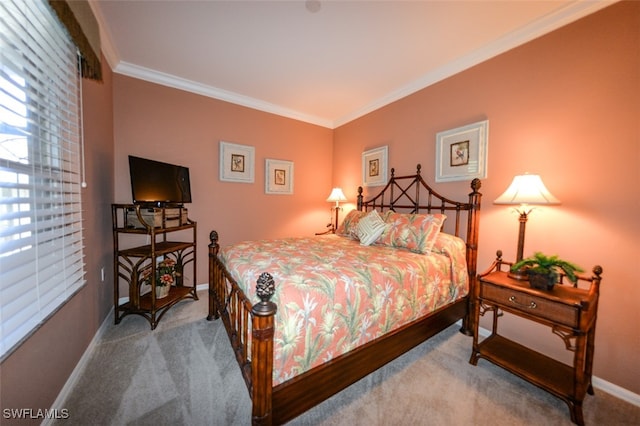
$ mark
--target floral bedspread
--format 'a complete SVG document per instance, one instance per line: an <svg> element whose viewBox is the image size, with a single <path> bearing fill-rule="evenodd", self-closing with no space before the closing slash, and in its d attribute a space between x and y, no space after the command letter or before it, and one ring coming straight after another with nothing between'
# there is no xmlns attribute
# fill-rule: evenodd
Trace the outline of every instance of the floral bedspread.
<svg viewBox="0 0 640 426"><path fill-rule="evenodd" d="M358 241L334 235L243 242L221 250L221 259L250 300L257 301L255 294L256 278L263 272L269 272L275 280L276 290L273 300L278 306L275 325L273 382L274 386L414 320L467 294L468 290L468 278L465 259L465 243L457 238L444 234L429 254L418 254L406 250L382 246L361 246Z"/></svg>

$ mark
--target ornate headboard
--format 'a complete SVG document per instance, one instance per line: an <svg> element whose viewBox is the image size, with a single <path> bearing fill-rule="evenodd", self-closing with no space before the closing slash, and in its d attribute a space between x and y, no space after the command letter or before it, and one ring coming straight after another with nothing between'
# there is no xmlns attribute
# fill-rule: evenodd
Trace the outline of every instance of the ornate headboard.
<svg viewBox="0 0 640 426"><path fill-rule="evenodd" d="M478 192L481 186L481 181L476 178L471 183L472 191L469 195L468 201L462 202L455 201L439 194L424 181L421 175L421 165L417 164L416 175L395 176L395 169L391 168L391 176L388 183L378 194L364 202L363 187L358 187L357 210L366 211L377 209L381 211L388 210L406 213L440 213L447 214L447 224L453 223L452 234L465 239L467 247L467 265L470 277L475 277L477 260L479 213L482 194ZM462 227L466 221L466 227ZM467 232L462 234L463 229Z"/></svg>

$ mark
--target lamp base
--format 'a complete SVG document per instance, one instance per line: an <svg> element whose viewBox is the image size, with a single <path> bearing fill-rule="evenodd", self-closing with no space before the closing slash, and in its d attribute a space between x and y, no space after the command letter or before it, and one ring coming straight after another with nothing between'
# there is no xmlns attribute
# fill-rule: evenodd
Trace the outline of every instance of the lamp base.
<svg viewBox="0 0 640 426"><path fill-rule="evenodd" d="M327 230L323 232L321 232L315 233L316 236L320 235L324 235L328 234L335 233L335 229L336 230L332 223L327 225Z"/></svg>
<svg viewBox="0 0 640 426"><path fill-rule="evenodd" d="M529 279L528 273L523 269L522 269L515 271L511 271L508 273L508 277L516 280L523 281L528 281Z"/></svg>

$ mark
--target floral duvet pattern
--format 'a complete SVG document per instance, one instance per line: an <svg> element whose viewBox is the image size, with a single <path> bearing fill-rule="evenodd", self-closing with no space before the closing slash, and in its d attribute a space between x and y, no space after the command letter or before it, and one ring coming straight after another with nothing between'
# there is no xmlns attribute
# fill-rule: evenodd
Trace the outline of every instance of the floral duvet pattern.
<svg viewBox="0 0 640 426"><path fill-rule="evenodd" d="M276 290L273 300L278 306L275 322L273 386L278 384L423 316L467 294L468 290L468 278L465 259L465 243L458 238L443 234L432 251L426 254L413 253L407 250L382 246L361 246L358 241L334 235L244 242L221 250L220 258L250 300L256 301L255 290L256 278L263 272L269 272L275 280Z"/></svg>

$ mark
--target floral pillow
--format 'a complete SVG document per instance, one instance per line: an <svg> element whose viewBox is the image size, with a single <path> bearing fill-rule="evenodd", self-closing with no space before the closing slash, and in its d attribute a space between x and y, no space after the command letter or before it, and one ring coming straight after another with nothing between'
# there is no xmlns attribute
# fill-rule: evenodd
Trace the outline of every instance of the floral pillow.
<svg viewBox="0 0 640 426"><path fill-rule="evenodd" d="M357 226L360 220L368 213L354 209L347 214L347 215L337 229L336 234L354 239L358 239L357 234Z"/></svg>
<svg viewBox="0 0 640 426"><path fill-rule="evenodd" d="M466 245L465 241L458 237L453 235L442 232L439 232L436 239L435 243L431 249L431 251L436 253L443 254L449 254L459 252L466 253Z"/></svg>
<svg viewBox="0 0 640 426"><path fill-rule="evenodd" d="M442 226L446 218L445 214L405 214L392 212L387 215L386 220L388 227L376 243L398 248L405 248L411 251L419 253L428 253L432 248L435 243Z"/></svg>

